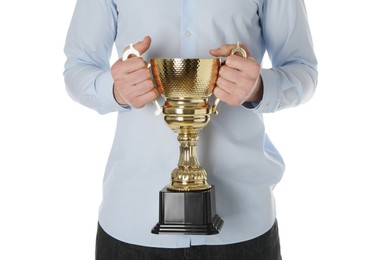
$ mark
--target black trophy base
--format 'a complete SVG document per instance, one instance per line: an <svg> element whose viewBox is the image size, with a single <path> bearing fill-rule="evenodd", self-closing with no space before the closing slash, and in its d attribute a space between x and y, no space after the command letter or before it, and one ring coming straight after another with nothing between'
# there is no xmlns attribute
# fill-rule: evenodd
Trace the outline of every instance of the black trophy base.
<svg viewBox="0 0 380 260"><path fill-rule="evenodd" d="M157 234L168 233L206 235L218 234L223 224L223 220L216 214L215 197L215 190L213 185L211 189L204 191L193 191L187 192L169 191L166 187L160 191L159 212L159 221L152 230L152 233Z"/></svg>

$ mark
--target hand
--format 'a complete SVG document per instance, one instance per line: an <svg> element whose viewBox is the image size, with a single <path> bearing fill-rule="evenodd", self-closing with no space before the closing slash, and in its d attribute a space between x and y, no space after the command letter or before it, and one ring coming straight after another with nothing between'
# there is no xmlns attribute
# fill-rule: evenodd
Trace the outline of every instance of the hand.
<svg viewBox="0 0 380 260"><path fill-rule="evenodd" d="M215 96L229 105L236 106L243 104L245 102L255 102L257 103L261 101L263 93L263 87L260 72L260 64L257 63L250 54L245 45L240 45L247 53L247 58L236 55L230 55L232 49L237 46L233 44L225 44L216 49L210 50L210 54L217 57L227 57L224 65L220 69L219 74L214 92Z"/></svg>
<svg viewBox="0 0 380 260"><path fill-rule="evenodd" d="M151 79L151 75L150 71L147 67L147 63L140 57L131 57L124 61L120 59L114 63L111 69L111 73L114 81L113 91L115 99L120 105L129 105L136 108L141 108L146 104L155 100L158 96L158 92ZM147 35L143 40L133 45L134 47L141 55L149 49L151 42L151 38Z"/></svg>

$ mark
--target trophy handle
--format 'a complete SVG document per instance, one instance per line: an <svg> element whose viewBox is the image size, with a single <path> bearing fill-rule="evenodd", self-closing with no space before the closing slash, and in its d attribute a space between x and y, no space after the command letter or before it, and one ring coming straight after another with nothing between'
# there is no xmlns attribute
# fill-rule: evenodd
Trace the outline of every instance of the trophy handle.
<svg viewBox="0 0 380 260"><path fill-rule="evenodd" d="M216 98L213 105L212 106L212 113L216 115L218 115L218 111L216 109L217 105L219 104L220 100L219 98Z"/></svg>
<svg viewBox="0 0 380 260"><path fill-rule="evenodd" d="M156 111L153 113L157 116L159 116L162 112L162 108L158 102L159 101L155 100L153 101L152 101L156 107Z"/></svg>
<svg viewBox="0 0 380 260"><path fill-rule="evenodd" d="M240 46L239 40L238 42L237 40L236 47L232 49L231 54L231 55L235 55L235 53L240 53L242 57L247 58L247 56L248 56L246 51L241 47Z"/></svg>
<svg viewBox="0 0 380 260"><path fill-rule="evenodd" d="M240 53L242 57L246 58L248 57L247 53L240 45L239 41L237 41L236 46L236 47L232 49L230 55L235 55L235 53ZM216 108L221 99L217 98L212 106L212 113L216 115L218 114L218 110L217 112Z"/></svg>
<svg viewBox="0 0 380 260"><path fill-rule="evenodd" d="M122 57L122 61L124 61L128 59L130 55L134 55L137 57L141 57L140 53L134 48L132 43L131 43L128 49L125 50ZM156 111L153 113L157 116L161 115L162 109L160 105L157 100L155 100L151 102L153 102L156 108ZM150 68L151 66L151 64L149 63L147 63L147 68Z"/></svg>

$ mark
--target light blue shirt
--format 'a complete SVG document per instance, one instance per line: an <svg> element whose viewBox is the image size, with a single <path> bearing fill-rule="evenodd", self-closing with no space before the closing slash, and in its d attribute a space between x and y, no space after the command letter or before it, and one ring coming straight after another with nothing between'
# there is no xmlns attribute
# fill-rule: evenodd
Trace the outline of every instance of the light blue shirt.
<svg viewBox="0 0 380 260"><path fill-rule="evenodd" d="M284 171L284 164L281 157L266 135L262 114L296 106L310 99L315 91L317 76L317 63L314 53L303 0L141 0L137 1L123 0L78 0L68 33L65 48L67 58L64 75L68 92L74 100L101 113L118 112L117 127L104 178L102 203L100 207L99 222L107 233L124 242L146 246L175 248L193 245L236 243L254 238L268 231L275 221L276 215L273 188L280 181ZM154 116L154 104L148 104L143 109L123 108L117 104L113 96L113 83L109 61L114 42L119 56L129 44L142 40L145 35L151 35L152 46L143 56L146 61L152 58L204 58L211 57L208 51L224 44L238 41L247 45L254 58L261 62L266 50L274 68L261 70L264 87L264 95L260 104L247 104L233 108L222 102L218 107L219 114L212 117L211 121L201 133L198 148L198 154L201 166L207 170L209 183L215 185L217 213L224 219L224 226L218 235L155 235L150 232L158 220L158 192L169 183L171 171L175 168L178 161L179 151L176 135L164 122L163 118Z"/></svg>

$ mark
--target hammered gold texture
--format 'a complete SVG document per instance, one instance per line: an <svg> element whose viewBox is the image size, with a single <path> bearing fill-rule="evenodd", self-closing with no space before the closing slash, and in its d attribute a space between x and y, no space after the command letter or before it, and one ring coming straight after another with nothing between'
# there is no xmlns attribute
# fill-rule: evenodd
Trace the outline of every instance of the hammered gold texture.
<svg viewBox="0 0 380 260"><path fill-rule="evenodd" d="M215 86L220 66L220 58L188 59L180 59L174 58L172 59L151 59L152 71L158 89L161 94L167 98L172 99L202 98L209 97L212 93Z"/></svg>

